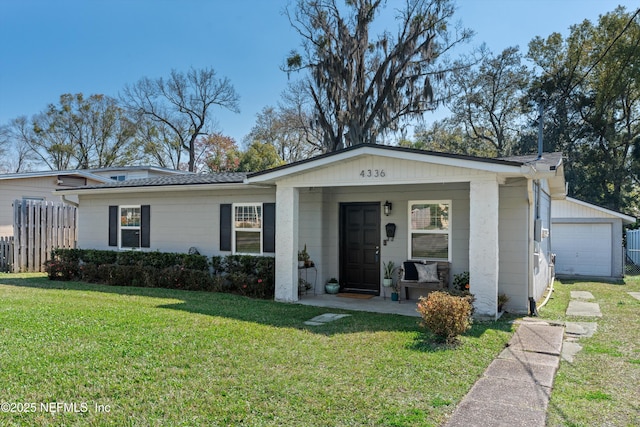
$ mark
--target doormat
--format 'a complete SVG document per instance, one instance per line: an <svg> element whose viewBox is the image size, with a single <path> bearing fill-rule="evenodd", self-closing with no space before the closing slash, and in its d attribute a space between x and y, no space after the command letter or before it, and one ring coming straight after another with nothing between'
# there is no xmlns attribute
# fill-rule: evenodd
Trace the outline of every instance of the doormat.
<svg viewBox="0 0 640 427"><path fill-rule="evenodd" d="M338 293L337 296L340 297L350 298L359 299L369 299L373 297L373 295L368 294L348 293Z"/></svg>

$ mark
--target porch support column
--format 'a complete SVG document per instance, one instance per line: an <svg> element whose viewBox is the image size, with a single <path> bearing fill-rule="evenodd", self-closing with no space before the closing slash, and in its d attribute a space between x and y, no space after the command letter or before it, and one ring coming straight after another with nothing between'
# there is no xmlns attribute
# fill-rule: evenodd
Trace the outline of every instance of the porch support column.
<svg viewBox="0 0 640 427"><path fill-rule="evenodd" d="M497 179L493 178L475 179L470 182L470 217L469 252L470 291L475 297L475 317L488 318L497 319L497 305L499 266L499 241L498 237L499 221L499 185Z"/></svg>
<svg viewBox="0 0 640 427"><path fill-rule="evenodd" d="M298 300L298 271L297 267L298 239L298 226L299 192L297 188L291 187L282 187L278 186L276 190L276 222L275 297L275 301L293 302Z"/></svg>

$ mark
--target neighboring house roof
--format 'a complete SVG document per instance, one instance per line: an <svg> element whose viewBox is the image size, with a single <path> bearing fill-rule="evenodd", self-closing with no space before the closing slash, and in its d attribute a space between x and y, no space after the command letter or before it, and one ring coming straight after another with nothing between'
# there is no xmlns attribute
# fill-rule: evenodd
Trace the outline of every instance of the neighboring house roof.
<svg viewBox="0 0 640 427"><path fill-rule="evenodd" d="M170 188L177 190L182 190L196 186L199 188L203 188L207 186L232 185L243 185L247 174L238 172L239 173L201 174L194 174L172 175L148 178L119 181L108 180L109 182L102 184L87 185L70 189L64 189L56 190L56 193L67 194L74 194L97 191L104 192L115 192L128 191L133 188L142 189L156 190L162 187L163 189Z"/></svg>
<svg viewBox="0 0 640 427"><path fill-rule="evenodd" d="M135 179L123 181L115 181L111 180L104 184L88 185L77 188L79 189L94 189L117 188L144 187L170 186L175 185L181 186L186 185L211 184L224 184L243 183L247 173L220 173L218 174L200 174L178 175L171 175L147 178Z"/></svg>
<svg viewBox="0 0 640 427"><path fill-rule="evenodd" d="M22 179L46 177L55 177L63 175L68 176L77 176L105 183L111 181L110 178L94 174L86 170L70 170L68 171L50 171L28 172L20 173L0 174L0 180Z"/></svg>
<svg viewBox="0 0 640 427"><path fill-rule="evenodd" d="M622 220L624 224L631 224L635 223L637 219L635 217L631 216L586 202L574 198L568 197L565 200L557 202L560 204L563 203L574 204L585 208L592 211L596 214L601 214L601 216L618 218ZM562 218L557 214L553 214L557 209L553 209L559 205L552 205L552 218Z"/></svg>
<svg viewBox="0 0 640 427"><path fill-rule="evenodd" d="M105 168L83 169L66 170L44 171L0 174L0 180L21 179L45 177L65 175L66 176L76 176L94 180L94 181L107 183L113 180L99 173L109 173L121 171L123 172L144 171L150 171L170 175L178 175L193 174L189 172L182 171L152 166L125 166L123 167L111 167Z"/></svg>
<svg viewBox="0 0 640 427"><path fill-rule="evenodd" d="M162 173L167 174L173 174L177 175L182 174L194 174L191 172L185 171L166 168L154 166L119 166L121 167L114 166L114 167L87 169L87 171L94 173L106 172L125 171L139 171L144 170Z"/></svg>

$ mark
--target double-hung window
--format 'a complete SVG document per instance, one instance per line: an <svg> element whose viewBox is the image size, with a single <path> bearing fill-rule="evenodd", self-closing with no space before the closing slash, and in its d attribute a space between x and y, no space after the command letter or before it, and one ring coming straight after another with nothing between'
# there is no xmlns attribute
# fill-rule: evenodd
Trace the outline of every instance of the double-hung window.
<svg viewBox="0 0 640 427"><path fill-rule="evenodd" d="M234 242L233 252L243 254L258 254L262 253L262 209L263 207L261 203L249 203L245 204L233 204L233 244Z"/></svg>
<svg viewBox="0 0 640 427"><path fill-rule="evenodd" d="M108 234L108 246L117 247L123 249L150 248L150 205L114 205L109 207Z"/></svg>
<svg viewBox="0 0 640 427"><path fill-rule="evenodd" d="M451 253L450 249L451 235L450 231L451 211L451 200L438 200L432 201L428 200L426 201L409 201L409 255L410 259L418 259L441 260L449 261Z"/></svg>
<svg viewBox="0 0 640 427"><path fill-rule="evenodd" d="M120 248L138 248L142 245L140 243L141 229L141 210L140 206L120 206Z"/></svg>

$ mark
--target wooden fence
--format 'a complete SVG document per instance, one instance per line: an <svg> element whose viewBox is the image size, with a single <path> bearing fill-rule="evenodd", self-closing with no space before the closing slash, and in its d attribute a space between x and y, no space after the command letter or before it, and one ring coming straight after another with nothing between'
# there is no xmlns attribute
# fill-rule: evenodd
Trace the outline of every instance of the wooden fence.
<svg viewBox="0 0 640 427"><path fill-rule="evenodd" d="M70 205L43 201L21 200L15 200L13 204L14 220L13 253L12 260L13 272L34 272L43 271L44 264L49 259L52 250L58 248L75 248L76 244L77 224L77 208Z"/></svg>
<svg viewBox="0 0 640 427"><path fill-rule="evenodd" d="M13 241L13 236L8 236L4 237L0 237L0 272L10 272L12 268L13 264L13 252L14 248Z"/></svg>

